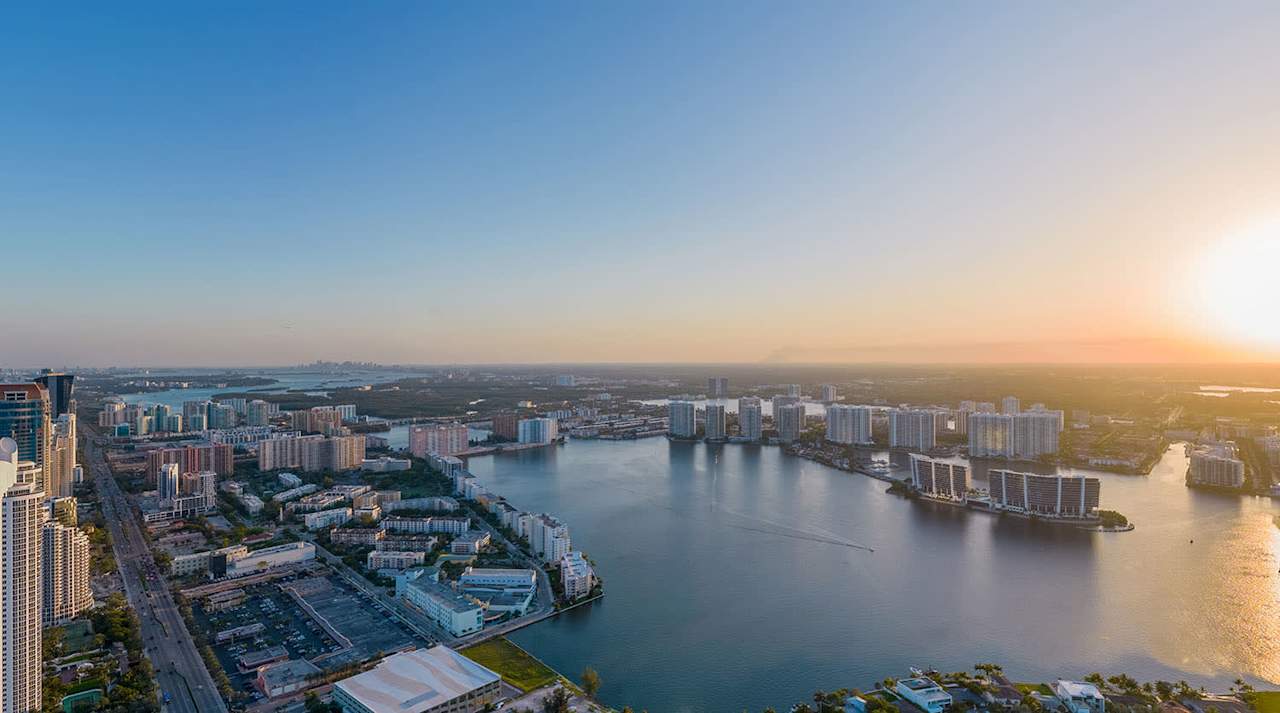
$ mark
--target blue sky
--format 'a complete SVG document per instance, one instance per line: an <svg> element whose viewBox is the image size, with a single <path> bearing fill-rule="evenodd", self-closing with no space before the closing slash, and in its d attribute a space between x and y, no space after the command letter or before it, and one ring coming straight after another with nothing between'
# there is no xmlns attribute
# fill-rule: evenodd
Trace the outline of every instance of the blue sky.
<svg viewBox="0 0 1280 713"><path fill-rule="evenodd" d="M984 345L1213 341L1211 323L1191 329L1171 287L1194 273L1195 257L1241 225L1279 215L1280 5L1242 2L1213 7L1188 3L275 3L61 5L7 10L0 59L7 106L0 113L0 244L6 257L36 267L8 277L15 304L0 313L0 329L30 338L0 342L0 364L256 364L347 358L389 361L753 361L786 352L818 360L857 358L866 347L894 359L960 342L980 360Z"/></svg>

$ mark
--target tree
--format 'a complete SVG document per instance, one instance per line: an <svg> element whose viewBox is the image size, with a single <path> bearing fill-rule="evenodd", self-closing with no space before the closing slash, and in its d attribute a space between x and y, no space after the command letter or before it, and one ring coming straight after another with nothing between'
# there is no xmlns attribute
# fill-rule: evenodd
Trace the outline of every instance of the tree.
<svg viewBox="0 0 1280 713"><path fill-rule="evenodd" d="M570 713L571 710L569 706L570 696L563 686L558 686L552 693L543 697L542 702L542 709L543 713Z"/></svg>
<svg viewBox="0 0 1280 713"><path fill-rule="evenodd" d="M594 699L598 693L601 683L601 679L598 673L592 667L586 667L582 674L582 688L588 697Z"/></svg>

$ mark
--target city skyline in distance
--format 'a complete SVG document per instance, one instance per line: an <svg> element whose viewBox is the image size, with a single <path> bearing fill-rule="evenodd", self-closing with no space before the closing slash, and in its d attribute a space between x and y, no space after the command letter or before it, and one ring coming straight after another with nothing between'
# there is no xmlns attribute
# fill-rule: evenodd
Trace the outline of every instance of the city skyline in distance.
<svg viewBox="0 0 1280 713"><path fill-rule="evenodd" d="M1280 360L1280 332L1266 268L1280 258L1279 95L1259 89L1280 84L1279 8L1258 2L1214 8L1153 3L1041 7L995 2L984 9L815 3L802 8L708 2L692 6L395 7L367 13L340 6L199 8L141 4L109 12L17 10L1 58L12 75L13 109L0 119L5 170L0 172L0 243L14 256L40 245L42 269L10 271L1 328L0 363L251 366L346 358L391 363L1011 363L1267 362Z"/></svg>

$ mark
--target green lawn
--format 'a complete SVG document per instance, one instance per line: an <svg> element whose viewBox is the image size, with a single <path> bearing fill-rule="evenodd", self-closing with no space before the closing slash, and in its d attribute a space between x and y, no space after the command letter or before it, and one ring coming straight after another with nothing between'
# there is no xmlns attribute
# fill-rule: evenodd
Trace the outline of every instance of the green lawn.
<svg viewBox="0 0 1280 713"><path fill-rule="evenodd" d="M531 691L550 684L557 680L558 674L519 647L504 638L497 638L467 648L460 651L463 655L501 675L504 680L525 692Z"/></svg>
<svg viewBox="0 0 1280 713"><path fill-rule="evenodd" d="M1025 694L1034 691L1046 695L1053 695L1052 689L1045 683L1014 683L1015 687L1022 693Z"/></svg>
<svg viewBox="0 0 1280 713"><path fill-rule="evenodd" d="M1260 691L1255 694L1255 702L1258 713L1280 713L1280 691Z"/></svg>

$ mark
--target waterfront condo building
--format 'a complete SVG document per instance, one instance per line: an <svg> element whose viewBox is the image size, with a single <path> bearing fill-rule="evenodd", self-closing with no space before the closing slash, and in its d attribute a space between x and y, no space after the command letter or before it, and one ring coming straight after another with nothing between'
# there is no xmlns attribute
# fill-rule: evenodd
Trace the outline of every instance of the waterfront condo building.
<svg viewBox="0 0 1280 713"><path fill-rule="evenodd" d="M838 395L836 386L829 384L825 384L820 387L820 400L824 403L834 403L837 399Z"/></svg>
<svg viewBox="0 0 1280 713"><path fill-rule="evenodd" d="M869 444L873 442L872 433L872 415L870 407L846 405L829 405L826 411L826 441L843 444Z"/></svg>
<svg viewBox="0 0 1280 713"><path fill-rule="evenodd" d="M925 409L892 409L889 413L889 448L901 448L918 451L927 451L936 447L937 420L938 416L937 412Z"/></svg>
<svg viewBox="0 0 1280 713"><path fill-rule="evenodd" d="M708 397L712 399L721 399L728 397L728 379L725 377L710 377L708 380Z"/></svg>
<svg viewBox="0 0 1280 713"><path fill-rule="evenodd" d="M802 397L802 390L800 384L787 384L787 396L798 398Z"/></svg>
<svg viewBox="0 0 1280 713"><path fill-rule="evenodd" d="M450 423L412 426L409 432L409 450L415 457L424 458L429 454L449 456L466 451L469 446L468 430L466 424Z"/></svg>
<svg viewBox="0 0 1280 713"><path fill-rule="evenodd" d="M763 419L762 400L757 397L743 397L738 400L738 427L740 436L755 441L761 439L763 434Z"/></svg>
<svg viewBox="0 0 1280 713"><path fill-rule="evenodd" d="M805 429L806 421L806 415L805 406L802 402L790 403L780 406L776 405L777 400L775 398L774 417L774 424L778 439L783 442L788 443L799 439Z"/></svg>
<svg viewBox="0 0 1280 713"><path fill-rule="evenodd" d="M1042 455L1057 453L1062 425L1061 411L1028 411L1014 414L974 413L969 415L967 422L968 428L969 455L973 457L991 457L1032 460Z"/></svg>
<svg viewBox="0 0 1280 713"><path fill-rule="evenodd" d="M519 435L519 415L513 412L504 412L493 415L491 427L493 434L498 437L511 441L517 440Z"/></svg>
<svg viewBox="0 0 1280 713"><path fill-rule="evenodd" d="M531 524L529 540L533 550L544 562L555 563L571 550L571 543L568 526L557 518L547 514L539 514L534 516Z"/></svg>
<svg viewBox="0 0 1280 713"><path fill-rule="evenodd" d="M42 606L43 602L41 562L42 546L41 530L45 515L42 505L44 495L37 484L41 469L35 462L18 460L19 445L14 439L3 436L0 440L0 575L0 667L0 710L4 713L38 713L41 709L42 657Z"/></svg>
<svg viewBox="0 0 1280 713"><path fill-rule="evenodd" d="M1095 516L1100 504L1100 482L1099 478L1076 475L1044 475L993 469L988 474L990 496L994 507L1025 513L1070 518L1087 518Z"/></svg>
<svg viewBox="0 0 1280 713"><path fill-rule="evenodd" d="M710 440L721 440L725 439L727 435L726 420L726 410L723 404L707 404L705 412L705 425L704 429L705 437Z"/></svg>
<svg viewBox="0 0 1280 713"><path fill-rule="evenodd" d="M437 575L424 568L413 568L396 577L396 596L419 610L455 637L465 636L480 631L483 627L484 606L477 600L460 593L435 579Z"/></svg>
<svg viewBox="0 0 1280 713"><path fill-rule="evenodd" d="M969 483L969 472L967 466L918 456L912 456L912 470L913 484L923 494L963 503L967 498Z"/></svg>
<svg viewBox="0 0 1280 713"><path fill-rule="evenodd" d="M1008 415L1016 414L1021 412L1020 401L1018 397L1012 396L1005 396L1001 402L1001 413Z"/></svg>
<svg viewBox="0 0 1280 713"><path fill-rule="evenodd" d="M1237 450L1234 443L1229 442L1198 447L1191 452L1188 479L1191 484L1230 488L1240 488L1244 486L1245 466L1242 460L1237 457Z"/></svg>
<svg viewBox="0 0 1280 713"><path fill-rule="evenodd" d="M579 551L572 551L565 554L560 560L560 571L563 593L566 600L572 600L589 595L595 582L594 572L590 564Z"/></svg>
<svg viewBox="0 0 1280 713"><path fill-rule="evenodd" d="M518 439L519 443L547 444L555 441L558 436L558 421L554 418L530 418L520 420L518 428Z"/></svg>
<svg viewBox="0 0 1280 713"><path fill-rule="evenodd" d="M684 401L671 401L668 407L669 415L669 433L673 436L683 438L695 438L697 432L696 421L696 408L694 402Z"/></svg>

